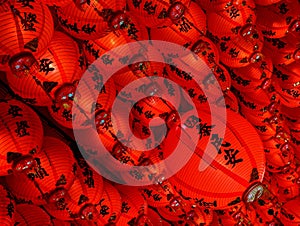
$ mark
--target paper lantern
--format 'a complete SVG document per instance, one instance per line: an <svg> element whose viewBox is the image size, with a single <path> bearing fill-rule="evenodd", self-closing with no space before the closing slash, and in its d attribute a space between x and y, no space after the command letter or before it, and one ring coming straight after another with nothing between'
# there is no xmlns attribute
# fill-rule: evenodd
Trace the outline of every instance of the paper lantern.
<svg viewBox="0 0 300 226"><path fill-rule="evenodd" d="M249 93L253 92L253 90L261 89L265 89L271 84L270 79L272 75L273 70L273 66L272 61L270 57L263 57L260 61L253 63L252 63L247 66L239 68L235 68L229 71L232 79L232 83L235 88L245 93Z"/></svg>
<svg viewBox="0 0 300 226"><path fill-rule="evenodd" d="M280 219L283 224L289 226L295 226L299 224L300 222L300 214L299 216L300 210L299 211L300 204L300 199L299 197L297 198L289 201L284 204L281 209L281 217Z"/></svg>
<svg viewBox="0 0 300 226"><path fill-rule="evenodd" d="M160 28L152 28L150 32L150 39L155 40L161 40L170 42L187 47L193 45L200 37L206 33L206 17L204 13L200 7L195 3L191 2L189 7L178 21L172 25L168 27Z"/></svg>
<svg viewBox="0 0 300 226"><path fill-rule="evenodd" d="M47 211L53 216L58 219L63 220L78 220L89 221L96 220L99 216L99 212L95 209L100 204L103 191L103 182L102 177L93 170L89 166L84 159L79 159L78 162L77 174L78 176L69 190L65 189L58 189L50 194L48 204L44 206Z"/></svg>
<svg viewBox="0 0 300 226"><path fill-rule="evenodd" d="M147 216L148 208L146 201L144 199L137 188L132 188L128 186L118 186L116 187L120 193L122 201L122 205L121 214L117 222L118 225L124 225L132 223L134 223L138 225L144 223L144 224L148 222L149 224L149 221L146 216Z"/></svg>
<svg viewBox="0 0 300 226"><path fill-rule="evenodd" d="M226 65L230 67L238 68L246 66L250 64L250 63L254 63L262 60L263 56L261 53L263 46L263 40L262 36L256 29L253 25L248 24L240 29L238 34L226 37L226 36L221 37L218 45L220 56L220 61Z"/></svg>
<svg viewBox="0 0 300 226"><path fill-rule="evenodd" d="M162 0L164 1L146 1L144 0L140 1L132 0L128 0L127 2L129 9L130 13L133 15L146 26L151 28L156 27L170 26L171 25L178 20L179 20L190 5L191 0L185 0L178 2L171 3L168 1Z"/></svg>
<svg viewBox="0 0 300 226"><path fill-rule="evenodd" d="M16 205L15 215L15 219L14 224L19 225L24 225L28 226L33 225L52 225L51 217L41 208L37 206L28 204L20 204Z"/></svg>
<svg viewBox="0 0 300 226"><path fill-rule="evenodd" d="M300 50L298 47L299 43L299 38L290 33L287 34L287 35L281 38L265 38L264 47L263 52L267 54L268 56L272 58L274 65L283 65L283 64L287 65L291 63L300 59ZM276 54L273 53L276 52Z"/></svg>
<svg viewBox="0 0 300 226"><path fill-rule="evenodd" d="M211 211L207 208L197 208L193 207L191 208L188 201L186 202L182 200L180 200L180 197L175 197L171 199L170 200L169 204L165 207L161 207L157 209L161 216L173 222L177 225L183 224L184 225L200 225L205 224L210 225L212 221L213 216L212 211Z"/></svg>
<svg viewBox="0 0 300 226"><path fill-rule="evenodd" d="M47 6L37 1L15 1L13 4L12 0L6 3L4 1L4 6L8 5L9 10L1 13L1 17L4 23L1 23L0 32L1 36L0 40L1 44L0 51L0 65L5 66L9 64L12 71L18 74L28 73L28 70L26 66L26 62L19 64L13 65L15 61L19 58L18 54L25 52L31 55L31 57L36 56L40 56L46 49L53 35L53 31L54 29L52 16Z"/></svg>
<svg viewBox="0 0 300 226"><path fill-rule="evenodd" d="M241 1L237 4L229 4L224 10L215 12L207 12L207 24L209 33L216 35L220 37L226 37L234 35L238 32L240 28L248 24L255 24L256 20L256 16L254 12L255 5L252 1L248 1L243 3Z"/></svg>
<svg viewBox="0 0 300 226"><path fill-rule="evenodd" d="M105 182L104 185L104 192L102 197L99 203L100 204L96 206L97 210L100 214L100 218L98 219L98 223L103 225L108 224L117 224L117 222L121 214L122 208L122 199L119 192L118 191L114 186L107 182Z"/></svg>
<svg viewBox="0 0 300 226"><path fill-rule="evenodd" d="M74 182L76 175L76 169L77 165L72 152L68 146L57 138L49 137L45 137L42 150L33 157L24 158L17 163L13 174L6 177L6 182L15 196L21 199L29 200L36 204L43 204L47 203L51 193L57 189L64 189L68 190Z"/></svg>
<svg viewBox="0 0 300 226"><path fill-rule="evenodd" d="M261 181L264 171L265 163L262 143L254 128L243 118L237 114L231 111L227 111L227 119L225 137L221 137L217 134L211 134L200 131L201 138L198 143L196 151L186 166L182 168L179 172L169 179L173 186L181 190L183 197L190 198L195 205L202 205L197 200L202 200L208 205L213 208L227 208L241 202L241 196L245 189L251 185L254 181ZM198 171L199 167L201 156L207 156L208 159L203 161L211 160L211 164L203 171ZM198 116L202 119L201 123L202 127L206 127L208 130L214 126L210 124L206 115L203 113ZM208 146L211 152L204 155L203 151ZM217 154L214 159L210 159L214 150ZM215 126L216 128L222 124L218 122ZM196 128L200 128L195 126L195 133L199 133ZM247 136L243 133L247 129Z"/></svg>
<svg viewBox="0 0 300 226"><path fill-rule="evenodd" d="M257 19L256 23L258 28L262 33L265 37L274 38L280 38L286 35L287 32L291 23L298 19L299 14L300 6L299 2L295 1L291 1L285 0L286 1L281 1L277 3L270 6L257 6Z"/></svg>
<svg viewBox="0 0 300 226"><path fill-rule="evenodd" d="M60 124L67 128L80 129L91 128L93 124L92 125L90 113L95 113L100 110L105 111L109 111L116 95L116 92L113 80L108 80L104 85L103 81L104 79L100 69L93 65L87 68L87 70L85 73L86 79L81 84L78 89L78 80L72 83L65 83L60 86L54 93L55 99L55 103L47 108L48 109L52 117ZM98 99L93 103L90 101L94 99ZM77 94L76 98L74 97L76 92ZM86 95L82 95L83 92Z"/></svg>
<svg viewBox="0 0 300 226"><path fill-rule="evenodd" d="M245 192L244 199L246 203L247 201L247 205L251 206L251 209L255 210L256 214L257 222L259 224L264 224L268 223L273 224L279 224L278 219L280 219L280 205L278 200L268 189L265 185L260 184L256 184L251 188L246 191Z"/></svg>
<svg viewBox="0 0 300 226"><path fill-rule="evenodd" d="M0 185L0 208L0 220L1 224L5 226L5 225L10 226L8 225L13 225L15 218L15 203L12 196L11 195L3 185Z"/></svg>
<svg viewBox="0 0 300 226"><path fill-rule="evenodd" d="M110 22L113 20L114 16L118 16L118 12L123 12L125 7L125 1L117 1L113 0L108 2L99 2L95 0L89 1L81 1L77 0L72 3L64 7L58 8L57 13L58 19L60 24L63 29L74 37L79 39L88 40L94 40L103 37L109 33L112 29Z"/></svg>
<svg viewBox="0 0 300 226"><path fill-rule="evenodd" d="M80 78L83 73L85 68L85 64L81 65L81 57L77 43L63 33L56 31L53 38L50 43L46 52L41 57L37 58L36 67L33 72L25 77L21 78L10 73L7 74L7 79L10 86L14 92L23 98L31 100L35 105L44 106L51 105L55 95L56 90L65 83L72 83Z"/></svg>
<svg viewBox="0 0 300 226"><path fill-rule="evenodd" d="M254 209L250 209L251 207L244 205L246 204L241 203L234 206L230 208L226 209L219 210L215 210L214 213L213 217L214 219L212 224L232 225L235 224L237 225L245 223L246 224L253 224L257 223L256 220L255 211Z"/></svg>
<svg viewBox="0 0 300 226"><path fill-rule="evenodd" d="M126 54L124 49L126 44L131 42L144 40L148 39L148 31L144 26L140 26L136 19L129 15L124 13L125 14L119 14L119 18L116 17L115 25L113 25L113 30L105 36L101 38L94 40L85 40L83 43L84 47L84 51L89 62L92 63L96 60L100 59L105 61L105 54L111 50L121 45L123 53L118 56L116 52L114 56L120 59L124 57L122 54ZM127 51L130 51L130 45L128 47Z"/></svg>
<svg viewBox="0 0 300 226"><path fill-rule="evenodd" d="M39 152L41 148L43 140L43 129L42 124L39 118L35 112L31 108L19 101L15 100L3 100L0 104L0 115L2 122L1 126L0 139L1 160L0 163L0 175L3 176L7 175L12 172L14 166L21 157L29 155L33 155Z"/></svg>

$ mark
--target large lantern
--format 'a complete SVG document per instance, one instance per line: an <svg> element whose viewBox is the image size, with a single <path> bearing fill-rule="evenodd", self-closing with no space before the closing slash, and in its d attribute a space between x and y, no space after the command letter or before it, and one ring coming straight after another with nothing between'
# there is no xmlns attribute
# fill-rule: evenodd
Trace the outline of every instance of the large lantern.
<svg viewBox="0 0 300 226"><path fill-rule="evenodd" d="M123 12L126 4L125 0L119 1L112 0L108 2L92 0L90 1L83 1L77 0L67 6L58 9L57 12L59 22L63 29L74 37L80 39L94 40L105 36L112 30L111 23L115 15L116 16L121 12Z"/></svg>
<svg viewBox="0 0 300 226"><path fill-rule="evenodd" d="M227 119L225 137L219 137L219 134L204 133L203 127L208 129L213 128L204 112L199 116L202 120L199 126L190 127L196 132L200 134L201 139L199 141L195 152L186 166L182 168L179 172L169 179L172 185L180 190L182 197L188 198L196 205L203 206L204 202L212 208L227 208L242 202L242 194L253 182L262 180L265 167L265 163L262 143L254 128L243 118L237 114L229 110L227 113ZM203 171L199 171L199 163L202 156L207 157L206 161L211 159L211 164ZM218 153L213 160L211 156L213 152ZM209 152L203 153L208 144ZM217 123L216 129L223 123Z"/></svg>
<svg viewBox="0 0 300 226"><path fill-rule="evenodd" d="M200 37L206 33L206 16L202 10L197 4L192 2L189 7L174 24L168 27L160 28L151 28L150 39L157 40L161 40L170 42L187 47L192 46Z"/></svg>
<svg viewBox="0 0 300 226"><path fill-rule="evenodd" d="M21 158L28 155L33 155L39 152L42 146L43 138L43 129L42 124L39 118L35 112L31 108L19 101L15 100L3 100L0 104L0 115L2 123L0 126L1 127L0 138L0 148L1 152L0 171L0 175L3 176L12 173L14 167Z"/></svg>
<svg viewBox="0 0 300 226"><path fill-rule="evenodd" d="M72 84L75 81L79 80L84 71L86 65L81 61L82 57L80 54L79 48L76 42L66 35L64 33L56 31L45 53L38 58L34 65L34 70L29 74L23 77L20 77L13 73L7 73L7 79L9 84L13 91L24 99L27 99L36 105L41 106L47 106L52 104L52 101L55 97L55 93L63 84L68 83Z"/></svg>
<svg viewBox="0 0 300 226"><path fill-rule="evenodd" d="M21 159L16 165L14 173L6 177L6 182L14 195L18 198L32 201L35 204L46 204L49 200L51 193L58 189L63 189L68 190L72 185L76 176L76 169L77 165L72 152L68 146L57 138L45 137L42 150L38 154L33 157L28 156Z"/></svg>
<svg viewBox="0 0 300 226"><path fill-rule="evenodd" d="M151 28L155 27L159 27L170 26L182 16L189 6L191 1L189 0L177 1L165 1L167 0L157 1L159 0L152 1L140 0L142 1L132 0L126 0L129 7L129 11L140 21L146 26Z"/></svg>
<svg viewBox="0 0 300 226"><path fill-rule="evenodd" d="M39 1L34 0L32 1L16 1L13 3L8 1L13 4L8 5L9 10L1 13L2 22L0 26L0 41L1 45L0 50L0 67L7 66L9 62L10 69L21 74L28 72L28 69L25 60L22 65L13 63L18 60L22 61L21 57L18 54L25 52L29 54L32 59L35 56L40 56L46 49L53 35L54 26L52 16L47 6Z"/></svg>

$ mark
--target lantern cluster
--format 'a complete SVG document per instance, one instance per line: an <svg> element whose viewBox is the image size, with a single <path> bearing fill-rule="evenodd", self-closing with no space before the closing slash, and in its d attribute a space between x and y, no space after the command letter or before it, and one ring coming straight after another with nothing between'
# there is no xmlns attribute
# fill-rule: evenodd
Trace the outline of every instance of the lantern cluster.
<svg viewBox="0 0 300 226"><path fill-rule="evenodd" d="M0 3L0 70L4 72L0 79L0 225L7 225L176 225L299 225L300 217L300 2L296 0L187 0L177 1L155 0L88 0L5 0ZM157 42L164 43L152 53L149 49ZM134 83L136 88L128 89Z"/></svg>

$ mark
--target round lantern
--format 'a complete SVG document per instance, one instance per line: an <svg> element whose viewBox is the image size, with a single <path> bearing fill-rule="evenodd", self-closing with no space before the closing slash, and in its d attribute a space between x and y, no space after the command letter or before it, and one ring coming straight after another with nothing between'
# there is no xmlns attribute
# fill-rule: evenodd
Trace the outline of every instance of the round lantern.
<svg viewBox="0 0 300 226"><path fill-rule="evenodd" d="M290 25L299 17L300 3L296 1L283 0L275 4L268 6L257 6L257 19L256 23L259 29L265 37L272 38L280 38L286 35Z"/></svg>
<svg viewBox="0 0 300 226"><path fill-rule="evenodd" d="M219 137L219 134L212 134L201 131L202 137L199 141L195 152L187 165L176 174L169 179L171 183L175 187L180 188L181 193L185 198L189 198L195 205L200 206L206 205L212 208L227 208L242 202L242 195L246 188L256 181L261 181L264 173L265 163L262 143L255 129L243 118L237 114L229 110L227 113L227 119L225 137ZM208 132L212 126L218 128L223 124L219 121L215 126L210 124L204 113L199 117L202 119L200 128L207 128ZM211 164L204 170L200 171L199 166L202 157ZM203 152L208 145L210 152ZM195 133L200 132L195 129L200 127L194 127ZM213 153L216 157L212 159Z"/></svg>
<svg viewBox="0 0 300 226"><path fill-rule="evenodd" d="M1 156L0 167L0 175L3 176L12 173L15 164L24 156L33 155L39 152L41 148L43 140L43 129L42 124L39 118L35 112L29 107L21 102L14 100L3 100L0 103L0 115L2 123L1 122L0 143Z"/></svg>
<svg viewBox="0 0 300 226"><path fill-rule="evenodd" d="M251 63L255 63L262 60L263 56L261 53L263 46L263 37L256 29L253 25L248 24L238 30L238 34L226 37L226 36L221 37L218 43L218 47L220 55L220 61L226 65L230 67L237 68L246 66Z"/></svg>
<svg viewBox="0 0 300 226"><path fill-rule="evenodd" d="M119 46L125 45L131 42L141 40L146 40L148 37L148 31L144 26L140 26L136 20L136 19L129 15L124 13L125 14L118 14L118 18L116 15L113 25L113 31L109 33L105 36L101 38L94 40L84 40L83 43L84 47L84 51L89 62L92 63L96 60L100 59L105 61L105 53ZM122 60L126 53L124 51L123 55L115 55L110 57L117 57ZM127 51L130 51L130 46L129 46Z"/></svg>
<svg viewBox="0 0 300 226"><path fill-rule="evenodd" d="M256 18L254 11L255 5L253 1L249 1L242 3L240 0L238 4L230 4L223 10L215 12L207 12L207 18L208 34L212 34L221 37L226 37L231 36L237 33L240 28L248 24L255 24Z"/></svg>
<svg viewBox="0 0 300 226"><path fill-rule="evenodd" d="M232 79L232 83L235 88L245 93L248 92L250 93L260 88L265 89L271 84L270 79L272 75L273 67L272 61L270 57L263 57L261 60L250 64L247 66L239 68L235 68L229 71Z"/></svg>
<svg viewBox="0 0 300 226"><path fill-rule="evenodd" d="M15 218L15 204L11 195L1 184L0 186L0 221L2 225L13 225Z"/></svg>
<svg viewBox="0 0 300 226"><path fill-rule="evenodd" d="M7 74L7 79L10 86L14 92L23 98L32 100L36 105L43 106L51 105L54 98L55 91L62 85L65 83L72 83L80 78L86 68L84 62L81 62L81 57L77 43L63 33L56 31L53 38L50 43L47 50L44 54L37 58L36 67L35 71L24 77L20 77L10 73Z"/></svg>
<svg viewBox="0 0 300 226"><path fill-rule="evenodd" d="M14 224L17 225L24 225L28 226L33 225L52 225L51 217L41 208L37 206L28 204L18 204L20 205L16 205L15 214L15 219Z"/></svg>
<svg viewBox="0 0 300 226"><path fill-rule="evenodd" d="M72 152L68 146L57 138L45 137L42 150L38 154L33 157L23 157L15 166L15 171L13 174L6 177L6 182L15 196L19 198L32 201L35 204L44 204L48 202L49 196L54 190L63 188L67 190L72 186L76 176L76 169L77 165Z"/></svg>
<svg viewBox="0 0 300 226"><path fill-rule="evenodd" d="M274 65L280 64L281 65L287 65L291 63L300 59L300 50L299 46L300 42L298 37L290 33L287 34L287 35L281 38L265 38L263 53L266 53L270 58L271 56ZM276 52L276 54L273 53Z"/></svg>
<svg viewBox="0 0 300 226"><path fill-rule="evenodd" d="M298 89L298 88L300 85L299 72L300 74L300 62L295 61L295 62L292 63L288 65L281 66L279 65L274 68L274 78L273 76L274 83L279 86L283 89Z"/></svg>
<svg viewBox="0 0 300 226"><path fill-rule="evenodd" d="M95 220L99 217L99 213L96 208L101 202L103 191L103 182L102 177L93 170L87 164L84 159L79 159L78 162L77 173L77 177L70 189L59 188L53 191L49 196L48 203L44 206L47 211L53 216L58 219L63 220L76 220L91 221Z"/></svg>
<svg viewBox="0 0 300 226"><path fill-rule="evenodd" d="M117 188L120 193L122 201L122 205L121 214L117 222L117 224L122 225L130 224L131 223L140 224L144 223L144 224L148 222L149 224L149 221L146 216L147 216L148 208L147 204L143 197L137 188L133 188L126 186L117 186Z"/></svg>
<svg viewBox="0 0 300 226"><path fill-rule="evenodd" d="M152 28L150 34L150 39L155 40L161 40L170 42L187 47L192 46L200 37L206 33L206 16L200 7L195 3L191 2L189 8L184 12L180 18L179 17L177 22L172 25L168 27L160 28Z"/></svg>
<svg viewBox="0 0 300 226"><path fill-rule="evenodd" d="M110 80L103 84L103 78L98 69L93 67L89 67L86 73L90 73L89 81L85 83L87 86L81 86L80 90L77 90L78 80L73 83L65 83L58 88L54 93L55 99L54 104L49 106L48 109L51 115L57 122L65 127L70 128L78 129L79 128L88 128L92 125L90 121L91 119L84 113L89 112L96 112L100 109L106 111L108 111L111 107L116 93L113 81ZM76 99L74 98L75 92L79 93L84 92L90 96L86 98L80 98L79 94ZM90 101L95 95L98 96L97 102L90 106ZM74 108L72 111L73 106L81 112L73 115ZM72 117L76 117L75 119Z"/></svg>
<svg viewBox="0 0 300 226"><path fill-rule="evenodd" d="M47 6L37 1L13 1L15 2L9 1L9 10L1 13L2 22L0 28L0 40L1 44L0 51L0 65L5 66L9 64L12 71L18 75L28 75L28 67L30 63L25 61L19 53L27 52L32 60L36 56L40 56L46 49L53 35L54 26L52 16ZM21 64L14 64L18 59ZM0 4L7 5L6 1Z"/></svg>
<svg viewBox="0 0 300 226"><path fill-rule="evenodd" d="M289 226L294 226L299 225L300 221L300 199L299 197L297 198L289 201L284 204L281 209L281 217L280 219L283 224Z"/></svg>
<svg viewBox="0 0 300 226"><path fill-rule="evenodd" d="M108 2L98 1L94 0L88 1L83 1L77 0L64 7L57 9L57 13L58 19L60 24L63 29L74 37L79 39L88 40L94 40L103 37L109 33L113 29L111 26L111 21L113 21L115 16L119 17L118 16L119 13L124 11L125 5L126 5L125 0L119 1L112 0Z"/></svg>
<svg viewBox="0 0 300 226"><path fill-rule="evenodd" d="M189 7L191 0L185 0L176 2L176 1L172 2L164 0L160 1L149 1L143 0L139 1L135 0L127 0L127 5L128 3L130 13L133 15L146 26L151 28L158 27L169 26L177 22Z"/></svg>

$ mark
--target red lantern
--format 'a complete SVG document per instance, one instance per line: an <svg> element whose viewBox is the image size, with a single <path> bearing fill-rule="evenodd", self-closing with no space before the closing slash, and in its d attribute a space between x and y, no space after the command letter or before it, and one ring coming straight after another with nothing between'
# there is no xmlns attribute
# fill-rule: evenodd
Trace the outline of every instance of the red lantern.
<svg viewBox="0 0 300 226"><path fill-rule="evenodd" d="M49 196L51 193L57 189L70 189L75 179L77 165L72 152L68 146L57 138L45 137L42 151L33 157L28 156L24 157L17 162L15 166L15 171L13 174L6 177L6 181L15 196L19 198L32 201L35 204L44 204L48 202Z"/></svg>
<svg viewBox="0 0 300 226"><path fill-rule="evenodd" d="M33 225L52 225L51 217L41 208L37 206L28 204L18 204L20 205L16 205L15 216L15 220L14 224L19 225L24 225L28 226Z"/></svg>
<svg viewBox="0 0 300 226"><path fill-rule="evenodd" d="M274 38L280 38L286 35L290 25L296 20L299 19L300 3L296 1L284 0L270 6L257 6L257 19L256 23L259 29L265 37Z"/></svg>
<svg viewBox="0 0 300 226"><path fill-rule="evenodd" d="M165 0L161 1L155 1L151 2L143 0L141 1L132 0L128 0L127 3L128 4L130 13L133 15L146 26L151 28L156 27L170 26L178 20L185 12L190 5L191 0L185 0L177 2L171 3Z"/></svg>
<svg viewBox="0 0 300 226"><path fill-rule="evenodd" d="M132 223L135 223L136 225L140 225L144 224L148 222L149 224L149 221L146 216L147 216L148 208L147 204L143 197L137 188L133 188L126 186L117 186L117 188L120 193L122 200L122 205L121 214L117 222L118 225L124 225Z"/></svg>
<svg viewBox="0 0 300 226"><path fill-rule="evenodd" d="M289 201L284 204L281 209L281 217L280 219L283 224L287 226L294 226L299 225L300 221L300 199L299 197L297 198Z"/></svg>
<svg viewBox="0 0 300 226"><path fill-rule="evenodd" d="M298 37L290 33L287 34L287 35L281 38L276 39L274 38L265 38L264 47L263 52L267 54L270 58L271 56L274 65L287 65L291 63L300 59L300 48L298 47L300 43ZM276 54L273 53L276 52Z"/></svg>
<svg viewBox="0 0 300 226"><path fill-rule="evenodd" d="M172 25L168 27L160 28L151 28L150 39L155 40L161 40L170 42L187 47L193 45L200 37L206 33L206 17L204 13L200 7L195 3L191 2L189 8L182 14L181 18L178 18L178 21Z"/></svg>
<svg viewBox="0 0 300 226"><path fill-rule="evenodd" d="M148 209L148 211L147 216L150 221L149 225L152 226L165 226L169 225L168 223L161 218L157 212L152 209Z"/></svg>
<svg viewBox="0 0 300 226"><path fill-rule="evenodd" d="M3 2L4 6L8 6L9 10L1 13L2 22L0 28L0 41L1 45L0 50L0 65L5 66L9 65L12 71L17 71L21 74L23 73L27 74L29 70L25 67L26 63L19 65L14 65L14 61L19 58L18 54L25 52L29 54L33 59L33 56L40 56L46 49L53 35L54 26L52 16L47 6L37 1L15 1L14 3L5 1L8 3Z"/></svg>
<svg viewBox="0 0 300 226"><path fill-rule="evenodd" d="M0 221L2 225L13 225L15 217L15 204L13 198L9 192L1 185L0 186Z"/></svg>
<svg viewBox="0 0 300 226"><path fill-rule="evenodd" d="M236 4L229 4L224 10L215 12L207 12L207 22L209 33L216 35L219 37L226 37L231 36L237 33L241 28L248 24L255 24L256 18L254 11L255 5L252 1L248 1L243 3L240 1Z"/></svg>
<svg viewBox="0 0 300 226"><path fill-rule="evenodd" d="M19 159L23 156L31 155L35 154L39 152L41 148L43 140L43 129L42 124L39 118L35 112L29 107L21 102L14 100L3 100L0 104L0 116L2 121L0 133L0 148L1 152L0 171L1 176L7 175L12 172L12 170Z"/></svg>
<svg viewBox="0 0 300 226"><path fill-rule="evenodd" d="M250 93L260 88L265 89L271 84L270 79L272 75L273 70L273 66L272 61L270 57L263 57L261 60L247 66L239 68L235 68L229 71L232 79L232 83L235 88L245 93Z"/></svg>
<svg viewBox="0 0 300 226"><path fill-rule="evenodd" d="M75 0L72 4L58 9L57 12L59 22L65 31L66 31L74 37L79 39L88 40L94 40L103 37L109 33L113 28L111 23L116 15L118 18L118 13L123 12L125 7L125 0L119 1L112 0L108 2L99 2L95 0L89 1L83 1Z"/></svg>
<svg viewBox="0 0 300 226"><path fill-rule="evenodd" d="M263 56L261 53L263 46L263 41L262 36L256 29L253 25L248 24L236 31L239 32L235 35L226 37L226 36L221 37L218 46L220 54L220 59L226 66L237 68L246 66L251 63L255 63L262 60Z"/></svg>
<svg viewBox="0 0 300 226"><path fill-rule="evenodd" d="M63 188L59 188L55 190L49 194L48 204L44 206L47 211L53 216L58 219L63 220L78 220L82 219L84 221L96 221L99 217L99 213L97 209L96 209L99 204L100 206L101 199L103 192L103 182L102 177L89 167L84 159L79 159L78 164L79 168L74 170L78 170L77 174L78 176L69 190Z"/></svg>
<svg viewBox="0 0 300 226"><path fill-rule="evenodd" d="M113 26L113 31L109 33L105 36L101 38L94 40L85 40L83 44L84 44L84 50L86 55L89 62L92 63L99 58L103 60L105 53L117 47L125 45L131 42L144 40L148 39L148 33L146 27L140 26L134 18L125 13L123 14L118 14L115 19ZM120 56L119 55L114 57L121 58L125 56ZM127 51L130 51L130 46L129 46Z"/></svg>
<svg viewBox="0 0 300 226"><path fill-rule="evenodd" d="M243 118L237 114L231 111L227 111L227 125L225 137L221 137L217 134L211 134L211 137L202 132L202 138L198 143L196 151L186 166L182 168L179 172L169 179L172 184L181 190L183 197L190 198L198 206L202 203L196 201L201 198L212 208L225 208L237 204L242 201L241 196L245 189L250 186L253 181L261 181L264 171L265 163L262 143L254 128ZM210 150L218 153L215 159L211 159L211 164L203 171L198 171L199 167L201 156L205 156L203 152L207 145L211 145ZM201 123L210 126L207 116L204 113L199 116L202 119ZM219 126L223 123L218 122L215 126ZM206 153L208 160L212 157ZM247 133L243 132L247 129ZM196 133L196 127L194 127Z"/></svg>
<svg viewBox="0 0 300 226"><path fill-rule="evenodd" d="M32 100L36 105L43 106L51 105L52 101L55 97L55 93L64 83L72 83L80 78L84 71L86 65L80 65L80 58L81 60L78 44L62 32L55 32L52 40L46 52L36 60L35 71L24 77L20 77L13 74L7 74L7 79L10 86L14 92L23 98Z"/></svg>

